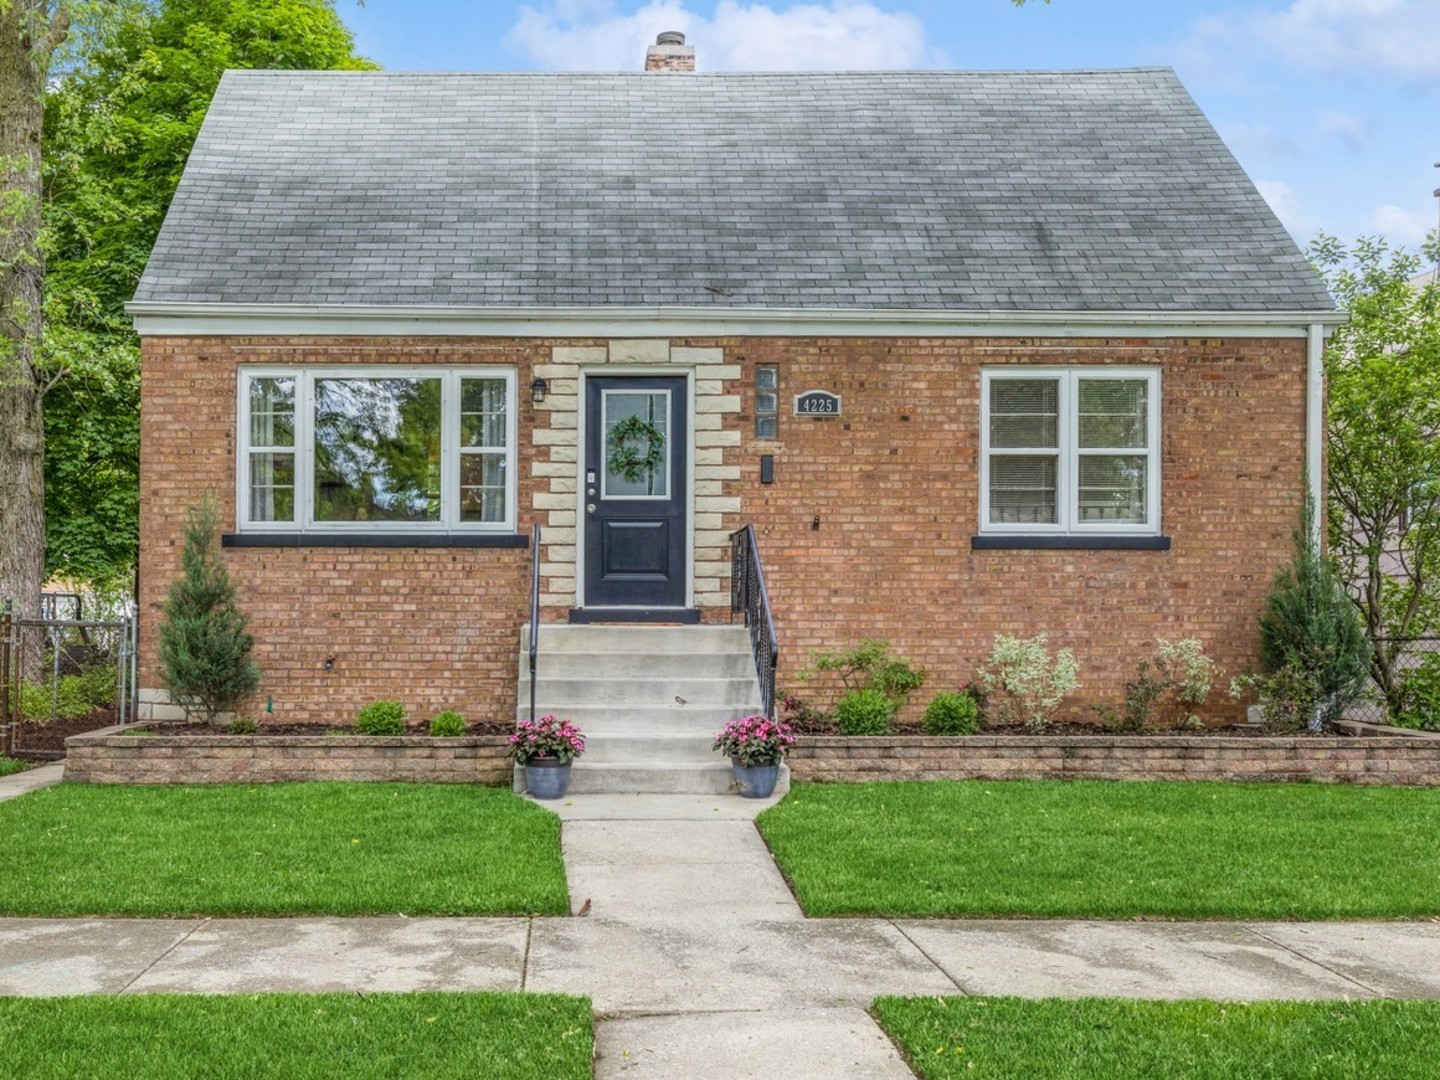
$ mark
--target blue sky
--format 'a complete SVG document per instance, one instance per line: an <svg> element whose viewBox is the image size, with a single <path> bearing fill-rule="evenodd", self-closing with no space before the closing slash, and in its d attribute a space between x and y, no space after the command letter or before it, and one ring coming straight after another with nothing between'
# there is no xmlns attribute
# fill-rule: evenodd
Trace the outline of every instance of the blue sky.
<svg viewBox="0 0 1440 1080"><path fill-rule="evenodd" d="M1016 9L1009 0L765 0L530 0L367 0L364 8L336 0L363 54L394 70L639 70L646 45L662 29L687 31L702 70L776 70L910 68L1069 68L1172 65L1296 239L1303 244L1320 229L1347 238L1379 234L1413 248L1436 224L1440 153L1440 0L1055 0Z"/></svg>

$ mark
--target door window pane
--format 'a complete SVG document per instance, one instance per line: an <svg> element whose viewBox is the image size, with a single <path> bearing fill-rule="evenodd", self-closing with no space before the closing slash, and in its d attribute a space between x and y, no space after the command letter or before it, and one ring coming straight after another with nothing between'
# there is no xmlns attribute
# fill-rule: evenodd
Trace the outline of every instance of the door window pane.
<svg viewBox="0 0 1440 1080"><path fill-rule="evenodd" d="M441 379L415 376L411 378L316 378L314 385L314 517L317 522L429 522L440 521Z"/></svg>
<svg viewBox="0 0 1440 1080"><path fill-rule="evenodd" d="M1083 523L1147 524L1146 512L1147 490L1147 458L1139 455L1084 455L1079 458L1079 521Z"/></svg>
<svg viewBox="0 0 1440 1080"><path fill-rule="evenodd" d="M999 455L991 458L989 485L990 520L995 523L1054 524L1058 522L1057 477L1058 458L1054 456Z"/></svg>
<svg viewBox="0 0 1440 1080"><path fill-rule="evenodd" d="M669 418L670 399L667 391L607 391L602 394L603 433L602 452L605 464L604 482L602 494L604 498L666 498L669 494L670 431ZM611 462L615 428L633 416L653 426L659 435L658 464L640 470L640 474L632 479L612 469ZM632 436L621 441L633 456L642 459L649 457L652 447L645 437Z"/></svg>
<svg viewBox="0 0 1440 1080"><path fill-rule="evenodd" d="M1055 379L1028 379L996 378L990 382L990 447L997 448L1033 449L1058 447L1059 380Z"/></svg>
<svg viewBox="0 0 1440 1080"><path fill-rule="evenodd" d="M1080 448L1114 449L1127 448L1143 449L1147 446L1148 402L1148 384L1145 380L1129 379L1083 379L1078 381L1078 435Z"/></svg>

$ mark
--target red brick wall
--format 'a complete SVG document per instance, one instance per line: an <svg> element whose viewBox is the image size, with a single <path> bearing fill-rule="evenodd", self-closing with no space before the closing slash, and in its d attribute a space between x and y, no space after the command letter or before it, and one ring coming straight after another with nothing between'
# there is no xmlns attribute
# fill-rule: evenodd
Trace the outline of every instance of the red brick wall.
<svg viewBox="0 0 1440 1080"><path fill-rule="evenodd" d="M1305 341L1299 340L1018 341L821 339L734 342L726 359L746 366L742 493L761 546L782 646L782 689L813 648L833 649L867 636L885 638L931 673L915 704L971 678L998 634L1049 633L1052 646L1074 649L1082 686L1068 714L1083 719L1085 704L1117 701L1138 660L1154 652L1156 638L1199 637L1230 674L1255 664L1258 614L1275 568L1288 559L1298 514L1304 450ZM980 367L1025 363L1156 366L1162 369L1162 525L1174 544L1170 551L970 550L977 531ZM753 440L753 365L757 363L780 364L781 412L778 444ZM843 394L843 417L822 419L787 416L792 395L815 387ZM775 454L775 484L760 486L758 455ZM1211 700L1227 708L1223 687Z"/></svg>
<svg viewBox="0 0 1440 1080"><path fill-rule="evenodd" d="M445 548L232 548L225 551L263 670L261 690L249 712L260 715L272 699L275 722L344 721L377 697L398 697L420 718L451 707L474 719L514 717L519 625L528 617L529 551L517 549ZM518 385L528 387L530 365L549 348L535 342L315 340L288 344L267 339L202 339L150 338L143 343L141 483L141 687L160 686L154 663L158 615L168 581L177 573L184 513L209 490L218 498L226 531L234 527L236 367L263 364L492 364L518 367ZM531 448L523 437L518 448L519 528L528 532ZM519 392L521 431L529 427L528 393ZM336 658L332 672L322 666L331 654Z"/></svg>
<svg viewBox="0 0 1440 1080"><path fill-rule="evenodd" d="M1303 340L1018 341L1014 340L678 339L673 344L724 347L726 364L740 365L743 410L722 418L741 443L725 449L725 494L740 498L741 512L724 514L724 527L755 523L776 610L784 688L813 649L840 647L866 636L887 638L931 673L917 701L971 677L999 632L1029 635L1042 631L1077 653L1082 687L1069 713L1120 697L1119 685L1160 638L1200 637L1229 673L1254 664L1257 615L1275 567L1287 560L1297 513L1303 458L1305 357ZM273 696L276 720L341 719L380 695L401 697L418 716L452 706L474 717L511 715L518 664L518 628L526 617L529 553L521 549L228 549L265 674L258 706ZM1016 363L1153 365L1163 369L1162 517L1170 551L971 551L970 539L978 530L979 367ZM141 584L143 686L154 687L155 616L178 561L179 527L186 507L213 490L233 524L235 366L242 364L499 363L519 368L519 524L524 531L534 519L530 462L551 452L530 446L529 369L549 359L551 346L604 342L435 339L151 339L144 342ZM753 366L780 364L780 440L753 440ZM787 415L791 395L815 387L843 394L844 416L820 420ZM761 453L775 454L775 484L759 484Z"/></svg>

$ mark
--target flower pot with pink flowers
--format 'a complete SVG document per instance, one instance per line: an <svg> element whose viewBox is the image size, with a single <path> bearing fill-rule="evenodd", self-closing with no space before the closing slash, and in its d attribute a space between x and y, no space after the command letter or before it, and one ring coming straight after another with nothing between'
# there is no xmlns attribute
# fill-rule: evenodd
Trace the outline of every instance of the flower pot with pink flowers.
<svg viewBox="0 0 1440 1080"><path fill-rule="evenodd" d="M557 799L563 797L568 786L572 760L585 752L584 732L568 721L559 720L553 715L546 715L536 720L521 720L508 741L509 755L525 769L527 790L535 799Z"/></svg>
<svg viewBox="0 0 1440 1080"><path fill-rule="evenodd" d="M766 798L772 794L778 781L779 769L785 753L794 743L793 730L788 724L757 714L731 721L715 738L713 748L729 756L739 795L750 798Z"/></svg>

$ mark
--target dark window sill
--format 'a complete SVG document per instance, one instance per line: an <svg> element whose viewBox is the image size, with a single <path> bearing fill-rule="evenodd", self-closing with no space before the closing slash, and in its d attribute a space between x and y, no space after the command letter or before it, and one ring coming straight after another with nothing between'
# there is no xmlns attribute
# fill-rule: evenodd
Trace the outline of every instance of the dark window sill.
<svg viewBox="0 0 1440 1080"><path fill-rule="evenodd" d="M410 533L378 532L334 533L228 533L221 536L222 547L290 548L528 548L530 537L524 534Z"/></svg>
<svg viewBox="0 0 1440 1080"><path fill-rule="evenodd" d="M1097 536L1040 535L1032 536L987 534L972 536L972 550L1167 550L1171 547L1171 538L1167 536Z"/></svg>

